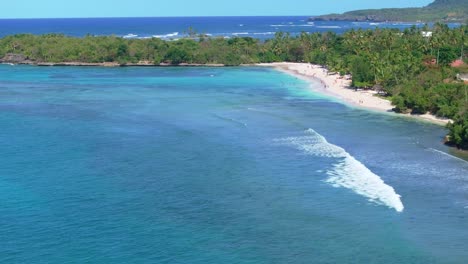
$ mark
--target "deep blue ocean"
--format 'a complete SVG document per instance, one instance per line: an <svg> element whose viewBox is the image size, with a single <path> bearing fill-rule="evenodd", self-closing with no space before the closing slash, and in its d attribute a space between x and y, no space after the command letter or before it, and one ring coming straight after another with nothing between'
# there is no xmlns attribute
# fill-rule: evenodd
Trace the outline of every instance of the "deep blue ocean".
<svg viewBox="0 0 468 264"><path fill-rule="evenodd" d="M437 263L468 264L468 163L441 142L447 131L442 127L394 115L377 113L353 108L313 92L307 83L271 69L249 67L229 68L99 68L18 66L0 65L0 263L358 263Z"/></svg>
<svg viewBox="0 0 468 264"><path fill-rule="evenodd" d="M360 22L308 22L308 17L300 17L295 16L291 17L178 17L134 18L93 18L71 19L0 19L0 37L13 34L28 33L36 34L59 33L71 36L82 37L88 34L95 35L114 35L129 38L148 38L155 37L165 39L176 39L187 36L190 28L199 34L203 34L214 37L252 37L262 39L272 38L276 32L281 31L296 35L302 32L321 32L332 31L336 33L342 33L353 28L371 29L376 27L383 28L393 28L404 29L414 25L420 27L425 24L419 23L396 23L392 22L384 23ZM455 27L459 24L449 24L450 27Z"/></svg>

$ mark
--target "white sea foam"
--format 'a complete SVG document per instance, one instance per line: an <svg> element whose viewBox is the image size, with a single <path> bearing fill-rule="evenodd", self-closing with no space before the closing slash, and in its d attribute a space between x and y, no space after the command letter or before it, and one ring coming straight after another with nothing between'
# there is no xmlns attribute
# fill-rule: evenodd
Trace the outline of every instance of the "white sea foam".
<svg viewBox="0 0 468 264"><path fill-rule="evenodd" d="M175 32L171 33L163 35L153 35L154 38L160 38L164 39L165 38L169 38L174 37L179 35L179 32Z"/></svg>
<svg viewBox="0 0 468 264"><path fill-rule="evenodd" d="M399 195L395 192L394 188L388 185L377 175L372 172L363 164L357 160L344 149L336 145L329 143L324 137L313 130L309 128L304 136L296 137L292 137L275 140L278 143L292 146L308 154L315 156L333 158L338 160L331 168L327 169L326 174L330 177L325 181L335 187L341 187L350 189L358 194L368 198L372 202L390 207L394 209L398 212L402 212L404 207Z"/></svg>
<svg viewBox="0 0 468 264"><path fill-rule="evenodd" d="M277 32L258 32L256 33L252 33L255 35L273 35Z"/></svg>
<svg viewBox="0 0 468 264"><path fill-rule="evenodd" d="M128 34L122 37L125 38L137 38L138 36L138 35L130 33L131 34Z"/></svg>
<svg viewBox="0 0 468 264"><path fill-rule="evenodd" d="M272 24L274 25L270 25L270 27L313 27L316 25L312 24L296 24L298 25L290 24L286 24L288 25L282 24Z"/></svg>
<svg viewBox="0 0 468 264"><path fill-rule="evenodd" d="M342 27L338 26L317 26L317 28L333 29L338 29Z"/></svg>
<svg viewBox="0 0 468 264"><path fill-rule="evenodd" d="M231 34L236 36L239 35L249 35L249 33L247 32L235 32L233 33Z"/></svg>

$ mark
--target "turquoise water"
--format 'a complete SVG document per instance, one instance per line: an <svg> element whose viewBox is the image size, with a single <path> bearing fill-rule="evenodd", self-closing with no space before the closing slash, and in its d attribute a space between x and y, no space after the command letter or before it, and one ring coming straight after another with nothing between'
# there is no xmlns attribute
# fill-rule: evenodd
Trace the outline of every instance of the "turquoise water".
<svg viewBox="0 0 468 264"><path fill-rule="evenodd" d="M441 127L399 117L350 108L309 91L306 83L282 73L262 68L97 68L9 66L0 64L0 235L0 263L400 263L468 263L468 164L440 143L446 131Z"/></svg>

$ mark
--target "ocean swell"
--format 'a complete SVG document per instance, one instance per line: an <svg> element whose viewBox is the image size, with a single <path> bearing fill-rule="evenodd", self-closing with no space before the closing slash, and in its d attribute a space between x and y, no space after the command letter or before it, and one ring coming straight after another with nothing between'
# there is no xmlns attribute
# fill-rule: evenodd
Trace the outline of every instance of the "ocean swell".
<svg viewBox="0 0 468 264"><path fill-rule="evenodd" d="M398 212L402 212L404 208L400 195L395 192L394 188L386 184L379 176L375 174L341 147L331 144L321 135L312 129L307 129L304 136L283 138L274 141L278 143L294 147L310 155L337 159L337 162L325 172L329 176L325 181L335 187L341 187L349 189L360 195L368 198L371 202L387 206L394 209Z"/></svg>

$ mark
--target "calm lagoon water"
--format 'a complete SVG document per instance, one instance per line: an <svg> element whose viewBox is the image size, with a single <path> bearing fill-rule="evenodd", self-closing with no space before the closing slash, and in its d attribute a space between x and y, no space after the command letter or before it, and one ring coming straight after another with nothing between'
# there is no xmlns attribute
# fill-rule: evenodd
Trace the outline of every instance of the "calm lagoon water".
<svg viewBox="0 0 468 264"><path fill-rule="evenodd" d="M440 143L446 132L444 128L392 115L387 115L351 108L310 91L306 83L285 74L262 68L100 68L11 66L0 64L0 263L368 263L468 263L468 164Z"/></svg>

